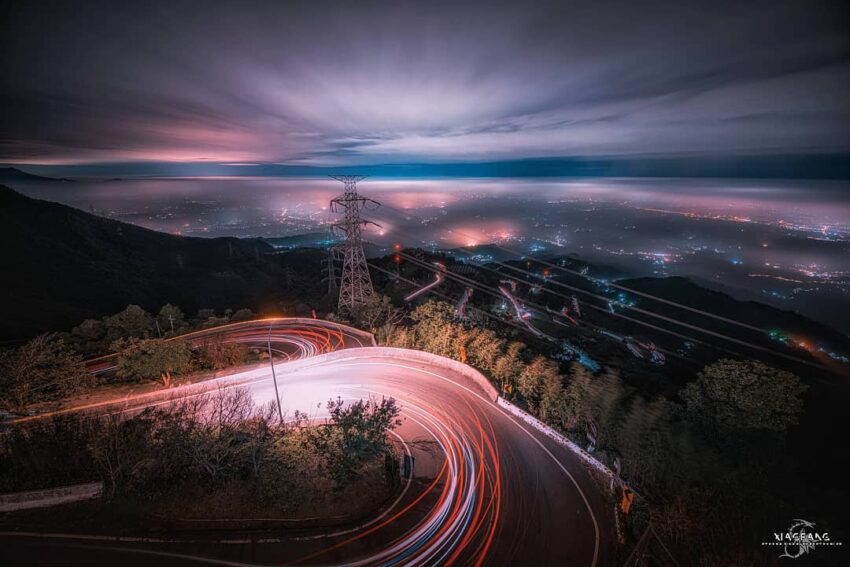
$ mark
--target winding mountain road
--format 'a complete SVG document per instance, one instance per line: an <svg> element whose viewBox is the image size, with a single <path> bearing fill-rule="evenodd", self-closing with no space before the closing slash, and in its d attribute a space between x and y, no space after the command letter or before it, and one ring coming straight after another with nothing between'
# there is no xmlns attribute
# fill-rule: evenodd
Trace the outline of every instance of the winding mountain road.
<svg viewBox="0 0 850 567"><path fill-rule="evenodd" d="M0 534L0 545L9 559L26 557L29 564L47 563L59 553L65 562L132 565L212 563L222 565L328 564L363 565L546 565L594 566L612 564L616 548L610 507L601 488L573 454L494 404L494 392L474 379L455 362L416 351L365 346L317 354L275 366L284 411L300 410L321 419L325 401L339 396L346 400L385 396L398 400L404 422L395 432L403 451L413 457L414 467L398 499L370 521L329 533L289 530L261 536L249 533L206 534L192 538L124 541L73 536L45 538L37 534ZM247 387L257 404L275 399L269 367L247 371L216 380L216 385ZM113 406L123 412L168 402L159 395ZM170 390L170 399L198 394L210 385L198 384ZM234 340L253 326L243 325L227 338ZM345 327L324 323L338 328L346 337L350 332Z"/></svg>

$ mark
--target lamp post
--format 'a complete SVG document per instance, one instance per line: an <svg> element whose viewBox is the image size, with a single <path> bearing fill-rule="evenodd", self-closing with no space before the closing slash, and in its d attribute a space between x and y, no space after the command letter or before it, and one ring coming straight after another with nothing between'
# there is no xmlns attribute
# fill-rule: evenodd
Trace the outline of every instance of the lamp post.
<svg viewBox="0 0 850 567"><path fill-rule="evenodd" d="M278 410L281 426L284 422L276 377L272 352L270 338L273 325L274 321L270 323L267 342L268 344L268 352L270 360L272 376L273 378L275 392Z"/></svg>

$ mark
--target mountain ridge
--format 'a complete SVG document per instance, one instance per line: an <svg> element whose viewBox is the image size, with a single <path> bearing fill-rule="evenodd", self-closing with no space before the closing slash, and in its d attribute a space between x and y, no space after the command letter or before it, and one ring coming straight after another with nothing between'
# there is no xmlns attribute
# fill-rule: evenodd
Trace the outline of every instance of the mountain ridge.
<svg viewBox="0 0 850 567"><path fill-rule="evenodd" d="M274 255L274 248L262 240L225 237L211 239L175 236L101 217L61 204L30 198L0 184L0 236L6 245L9 270L0 287L7 304L6 316L0 319L0 340L19 340L49 330L69 329L86 318L117 312L130 303L138 304L148 310L156 310L165 303L176 304L188 312L203 308L222 309L247 307L258 310L292 294L301 280L291 264L293 259ZM311 263L302 258L297 262L302 273L311 271Z"/></svg>
<svg viewBox="0 0 850 567"><path fill-rule="evenodd" d="M39 175L30 173L14 167L0 167L0 181L26 182L27 181L50 182L67 182L72 183L76 181L66 178L58 178Z"/></svg>

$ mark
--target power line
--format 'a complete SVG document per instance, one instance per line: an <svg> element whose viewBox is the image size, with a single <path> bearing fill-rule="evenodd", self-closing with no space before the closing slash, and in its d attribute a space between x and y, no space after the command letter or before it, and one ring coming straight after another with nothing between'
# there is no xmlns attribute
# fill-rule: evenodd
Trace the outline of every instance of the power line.
<svg viewBox="0 0 850 567"><path fill-rule="evenodd" d="M623 304L623 307L641 314L660 319L666 322L693 330L743 346L780 357L794 362L823 370L830 370L828 367L787 354L718 332L635 306ZM611 300L607 297L573 286L554 280L547 280L548 283L607 302ZM494 262L500 265L524 274L539 278L538 274L501 262ZM662 328L637 319L627 317L614 311L613 315L625 318L629 320L661 331ZM549 293L565 298L568 296L541 288ZM721 347L714 347L727 352L737 354ZM662 330L672 334L677 334L667 329ZM546 265L553 265L545 262L537 262Z"/></svg>
<svg viewBox="0 0 850 567"><path fill-rule="evenodd" d="M527 332L527 329L507 320L479 308L472 306L471 309L481 314L482 315L515 328L520 331ZM420 285L411 280L385 269L370 262L368 265L373 269L386 274L390 276L413 286L417 286ZM456 300L443 293L439 292L432 288L427 291L429 293L453 303L457 301Z"/></svg>
<svg viewBox="0 0 850 567"><path fill-rule="evenodd" d="M451 272L446 272L447 277L490 295L499 299L503 298L501 291L476 281ZM403 253L399 253L418 265L428 269L433 269L430 265L412 256ZM541 312L545 312L545 307L534 302L523 300L523 305L529 305ZM600 332L601 327L585 321L584 324L592 328L593 331ZM658 349L665 353L678 358L683 358L673 352L663 349ZM532 332L527 328L511 324L513 326L527 332ZM691 339L696 342L702 342L696 339ZM545 333L537 331L548 337ZM550 338L557 340L554 336ZM477 310L485 313L482 310Z"/></svg>
<svg viewBox="0 0 850 567"><path fill-rule="evenodd" d="M832 370L827 367L733 337L659 314L633 306L625 306L637 312L658 318L668 322L743 346L789 360L794 362L823 370ZM494 295L500 295L497 291L490 287L454 273L448 272L447 277L473 286L477 285L482 287L485 291ZM656 330L682 337L684 336L667 329L617 313L612 314ZM427 269L432 270L437 269L424 262L407 254L401 253L402 256ZM563 286L605 301L610 299L584 290L563 284ZM688 340L708 345L728 353L737 354L727 349L688 337ZM524 300L523 303L530 305L541 311L545 311L545 307L533 302ZM540 277L535 274L506 264L507 267L534 277ZM548 292L563 298L568 297L548 289ZM501 275L505 275L491 268L489 269Z"/></svg>
<svg viewBox="0 0 850 567"><path fill-rule="evenodd" d="M762 333L767 333L765 329L686 305L651 294L632 289L615 283L602 282L611 287L686 310L708 317ZM602 280L559 265L535 258L535 261L549 267L581 277L595 283L600 283ZM384 205L385 209L392 210L407 217L422 221L423 219L407 212L390 205ZM522 258L527 256L521 252L507 248L494 242L491 246ZM457 234L471 238L472 236L459 231L453 230ZM458 247L459 250L470 251L467 247ZM500 262L493 262L499 264Z"/></svg>
<svg viewBox="0 0 850 567"><path fill-rule="evenodd" d="M828 367L746 341L736 338L651 311L630 305L623 305L624 308L677 325L694 330L744 346L801 364L822 370L837 372ZM713 318L719 320L753 330L763 334L766 330L737 321L649 294L638 292L636 294ZM534 262L580 276L595 283L603 283L608 286L627 291L634 291L629 288L601 280L552 263L534 258ZM594 293L584 289L553 280L546 280L551 284L604 301L609 302L609 298ZM491 263L537 278L541 277L533 273L500 261L495 261ZM629 318L634 322L659 330L662 328L639 320ZM419 218L391 206L385 207L411 218ZM498 245L493 246L519 256L525 256L520 253ZM548 293L568 299L567 296L542 288ZM471 252L465 246L456 249ZM485 266L478 266L482 268L498 272ZM733 352L726 349L715 347L726 352ZM675 333L665 329L665 332ZM461 231L456 233L464 235Z"/></svg>

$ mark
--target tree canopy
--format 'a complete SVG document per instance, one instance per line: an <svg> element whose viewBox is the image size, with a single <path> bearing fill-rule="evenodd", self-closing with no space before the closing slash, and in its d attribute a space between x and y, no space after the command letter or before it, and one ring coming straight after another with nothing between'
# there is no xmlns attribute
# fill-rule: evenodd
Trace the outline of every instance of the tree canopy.
<svg viewBox="0 0 850 567"><path fill-rule="evenodd" d="M191 347L187 342L179 340L145 339L137 339L132 338L116 341L111 347L118 353L117 370L119 377L139 380L152 379L161 379L165 386L171 386L172 373L183 373L190 369L192 356Z"/></svg>
<svg viewBox="0 0 850 567"><path fill-rule="evenodd" d="M248 350L247 346L241 343L225 342L219 337L214 337L204 341L198 348L198 361L202 367L217 370L245 363L248 357Z"/></svg>
<svg viewBox="0 0 850 567"><path fill-rule="evenodd" d="M135 337L140 338L149 336L154 326L154 317L137 305L129 305L124 310L114 315L105 318L104 322L107 334L107 339L112 340L124 337Z"/></svg>
<svg viewBox="0 0 850 567"><path fill-rule="evenodd" d="M744 429L783 432L796 423L798 414L803 410L802 395L807 389L793 373L771 367L759 361L723 359L706 367L698 375L698 379L685 387L680 394L686 405L688 414L695 419L722 429Z"/></svg>
<svg viewBox="0 0 850 567"><path fill-rule="evenodd" d="M85 370L81 357L76 353L60 338L54 334L43 334L16 349L0 353L0 401L8 407L16 411L23 411L29 404L49 400L68 395L90 384L94 379Z"/></svg>
<svg viewBox="0 0 850 567"><path fill-rule="evenodd" d="M158 323L162 332L178 331L185 325L185 315L179 308L169 303L163 306L160 310L157 316Z"/></svg>
<svg viewBox="0 0 850 567"><path fill-rule="evenodd" d="M356 306L353 310L351 315L355 323L370 330L374 330L383 325L393 325L399 323L403 317L403 311L393 305L389 297L377 293L371 295L364 304Z"/></svg>
<svg viewBox="0 0 850 567"><path fill-rule="evenodd" d="M319 430L314 442L326 454L334 456L329 463L333 476L340 480L356 475L362 464L376 456L390 451L387 436L388 431L401 424L399 417L400 410L394 398L359 400L347 405L339 398L326 403L330 418L329 423Z"/></svg>

